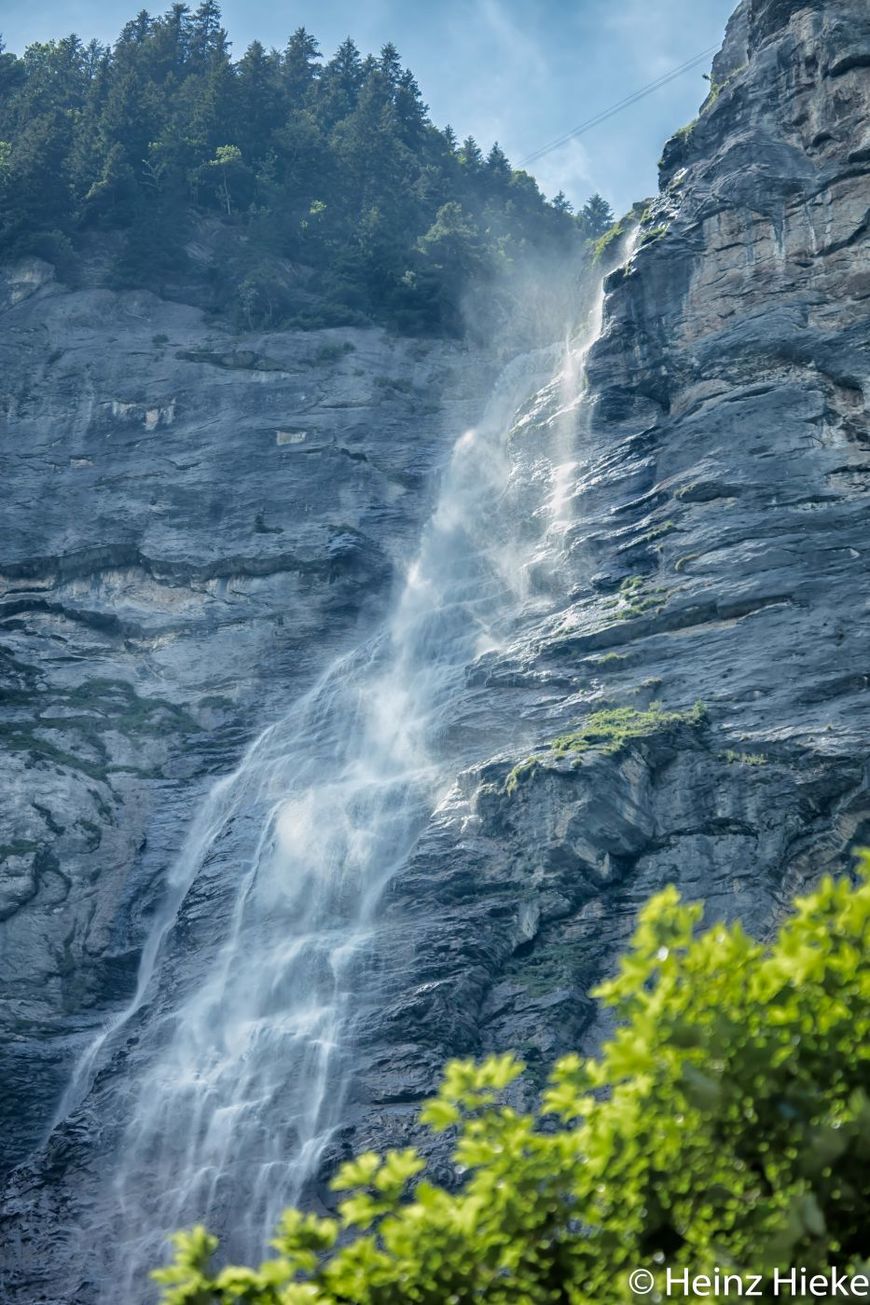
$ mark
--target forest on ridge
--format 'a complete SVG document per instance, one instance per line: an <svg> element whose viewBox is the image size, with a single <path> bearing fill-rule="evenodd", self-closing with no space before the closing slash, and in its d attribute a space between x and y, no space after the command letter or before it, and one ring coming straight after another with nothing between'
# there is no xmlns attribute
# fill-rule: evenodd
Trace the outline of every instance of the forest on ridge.
<svg viewBox="0 0 870 1305"><path fill-rule="evenodd" d="M433 124L414 76L391 43L365 58L350 37L325 61L314 36L300 26L280 51L254 41L235 62L216 0L204 0L195 11L178 2L159 18L142 11L127 23L111 48L73 36L30 45L21 57L0 49L0 256L38 255L55 264L67 281L96 270L105 284L179 294L190 282L199 285L199 299L245 328L312 327L379 321L411 333L461 334L462 300L468 286L492 286L518 265L537 269L544 280L610 226L613 214L598 194L576 215L562 193L549 202L529 173L514 169L498 143L488 149Z"/></svg>

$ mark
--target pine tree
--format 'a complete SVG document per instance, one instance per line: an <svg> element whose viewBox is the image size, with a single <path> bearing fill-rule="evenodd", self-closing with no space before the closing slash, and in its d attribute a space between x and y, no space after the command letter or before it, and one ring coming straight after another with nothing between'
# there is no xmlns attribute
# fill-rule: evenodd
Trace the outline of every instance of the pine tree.
<svg viewBox="0 0 870 1305"><path fill-rule="evenodd" d="M468 136L463 142L459 155L460 163L467 173L471 175L478 173L483 169L483 153L473 136Z"/></svg>
<svg viewBox="0 0 870 1305"><path fill-rule="evenodd" d="M378 62L378 67L393 92L398 85L402 70L400 57L394 44L390 43L383 45Z"/></svg>
<svg viewBox="0 0 870 1305"><path fill-rule="evenodd" d="M214 60L222 60L228 56L229 44L227 34L221 24L221 11L217 0L202 0L192 17L190 28L190 63L193 70L202 74Z"/></svg>
<svg viewBox="0 0 870 1305"><path fill-rule="evenodd" d="M191 19L187 4L177 2L172 4L167 13L152 24L147 44L147 56L150 75L157 81L164 83L171 78L177 81L185 74L190 54L191 38Z"/></svg>
<svg viewBox="0 0 870 1305"><path fill-rule="evenodd" d="M260 41L253 41L236 67L237 102L236 109L237 118L231 136L240 147L247 161L255 162L264 158L270 147L271 134L277 123L281 121L282 94L279 59L275 54L267 54Z"/></svg>
<svg viewBox="0 0 870 1305"><path fill-rule="evenodd" d="M66 163L69 151L71 133L69 116L59 109L31 118L5 147L2 156L4 180L3 192L5 201L0 219L0 232L4 241L13 244L22 252L38 252L36 240L45 233L64 230L68 222L71 200Z"/></svg>
<svg viewBox="0 0 870 1305"><path fill-rule="evenodd" d="M508 183L511 178L511 170L510 165L504 152L496 141L491 148L486 159L486 170L490 178L500 183Z"/></svg>
<svg viewBox="0 0 870 1305"><path fill-rule="evenodd" d="M394 106L398 131L404 143L412 149L418 149L428 122L428 107L423 101L419 86L410 70L404 70L399 75L394 92Z"/></svg>
<svg viewBox="0 0 870 1305"><path fill-rule="evenodd" d="M585 204L579 215L580 226L587 238L596 239L611 227L614 222L614 215L609 205L600 194L596 193Z"/></svg>
<svg viewBox="0 0 870 1305"><path fill-rule="evenodd" d="M319 71L318 64L322 57L316 40L301 25L291 36L284 53L282 63L283 82L289 96L290 104L294 107L300 107L306 103Z"/></svg>
<svg viewBox="0 0 870 1305"><path fill-rule="evenodd" d="M122 59L137 48L144 45L153 28L154 22L147 10L142 9L134 19L125 24L114 48L115 57Z"/></svg>
<svg viewBox="0 0 870 1305"><path fill-rule="evenodd" d="M339 47L334 57L326 64L319 82L319 104L326 123L332 125L346 117L353 111L365 76L359 51L352 39L348 37Z"/></svg>
<svg viewBox="0 0 870 1305"><path fill-rule="evenodd" d="M5 117L6 107L14 94L21 87L26 75L23 61L5 50L5 44L0 36L0 123Z"/></svg>

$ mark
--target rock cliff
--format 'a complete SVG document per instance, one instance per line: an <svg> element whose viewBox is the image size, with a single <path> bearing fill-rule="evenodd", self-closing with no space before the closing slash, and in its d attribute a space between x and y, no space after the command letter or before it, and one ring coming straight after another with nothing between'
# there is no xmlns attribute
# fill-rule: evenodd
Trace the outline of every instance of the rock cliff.
<svg viewBox="0 0 870 1305"><path fill-rule="evenodd" d="M394 562L415 540L443 441L471 419L481 382L479 361L458 346L397 341L373 329L240 337L206 322L201 312L143 294L64 289L44 264L32 262L6 270L2 337L4 459L9 493L1 527L4 676L3 820L0 907L4 1079L2 1143L8 1161L21 1158L43 1133L80 1042L131 989L148 918L191 812L214 777L231 767L257 730L279 715L361 623L365 629L388 600Z"/></svg>
<svg viewBox="0 0 870 1305"><path fill-rule="evenodd" d="M870 20L864 0L743 0L732 18L699 119L665 146L659 196L644 209L624 263L605 280L603 328L586 361L589 389L572 445L558 602L520 612L511 644L482 654L468 672L460 721L480 744L386 890L372 965L379 975L378 998L356 1010L354 1039L361 1058L342 1129L322 1166L361 1146L416 1138L415 1112L448 1055L518 1047L530 1065L527 1093L562 1049L594 1045L604 1031L586 991L612 965L641 901L668 881L763 933L796 887L828 866L841 867L868 830L867 474L870 469ZM82 1228L95 1226L92 1191L113 1127L107 1116L135 1049L119 1049L102 1071L90 1101L40 1146L76 1053L131 993L144 936L191 811L215 776L229 769L258 727L279 715L333 653L370 629L389 599L393 569L417 534L447 442L479 412L482 360L454 345L418 344L363 330L232 338L196 310L135 294L66 290L37 262L6 271L1 349L8 504L1 530L6 794L0 898L5 1111L0 1137L8 1149L6 1296L12 1302L92 1302L98 1293ZM533 441L562 398L545 389L511 439ZM190 920L222 907L191 894Z"/></svg>
<svg viewBox="0 0 870 1305"><path fill-rule="evenodd" d="M870 468L870 74L870 15L861 2L744 0L731 19L703 111L663 151L660 195L643 210L635 255L605 281L604 329L586 364L594 401L587 433L577 440L568 557L574 587L570 602L503 655L483 659L472 678L531 726L533 745L465 772L390 895L389 973L395 976L394 1000L365 1023L373 1053L364 1099L380 1102L366 1141L408 1127L402 1096L427 1091L445 1054L520 1046L534 1071L572 1045L593 1046L603 1033L585 993L609 968L642 901L667 882L763 933L806 877L849 864L849 849L867 835L870 653L868 557L863 524ZM586 714L623 707L646 738L620 739L626 721L604 717L582 738Z"/></svg>

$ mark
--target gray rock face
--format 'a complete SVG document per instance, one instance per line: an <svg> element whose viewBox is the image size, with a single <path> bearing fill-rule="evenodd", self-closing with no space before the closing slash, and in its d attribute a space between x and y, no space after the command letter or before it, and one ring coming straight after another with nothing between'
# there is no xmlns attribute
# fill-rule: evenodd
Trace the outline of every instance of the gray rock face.
<svg viewBox="0 0 870 1305"><path fill-rule="evenodd" d="M389 597L394 565L416 538L444 441L475 414L481 363L458 347L390 340L378 331L345 330L239 339L205 323L200 312L140 294L63 290L47 266L34 261L5 271L0 352L7 501L0 528L4 676L2 783L5 794L0 881L0 1039L4 1062L1 1140L6 1163L22 1158L43 1134L80 1043L132 989L144 931L190 815L214 776L228 770L257 730L276 717L358 627L368 628Z"/></svg>
<svg viewBox="0 0 870 1305"><path fill-rule="evenodd" d="M870 126L870 18L863 4L744 1L735 12L713 71L714 90L695 124L666 145L662 162L662 192L643 214L634 255L605 281L604 329L587 362L593 414L577 445L567 566L574 584L570 602L500 657L487 658L470 678L486 686L492 711L507 698L534 738L527 752L498 756L466 772L389 894L383 963L393 1000L360 1021L371 1067L360 1083L361 1125L347 1131L349 1147L417 1136L408 1102L429 1092L444 1057L519 1046L531 1067L529 1090L556 1055L578 1045L592 1050L606 1031L586 993L612 966L643 900L669 882L763 935L798 887L826 868L848 866L850 848L868 836L868 557L864 521L870 465L870 157L864 146ZM644 712L654 700L683 711L703 701L707 720L661 725L651 713L648 736L612 750L552 751L548 744L595 711L625 705Z"/></svg>
<svg viewBox="0 0 870 1305"><path fill-rule="evenodd" d="M842 868L868 831L867 475L870 470L870 21L864 0L745 0L734 14L699 121L664 148L661 193L644 214L633 255L605 281L604 327L586 362L590 391L573 443L564 545L553 602L518 612L515 639L472 665L457 716L464 768L385 892L371 968L379 982L354 1015L358 1069L322 1175L352 1149L418 1139L414 1113L449 1055L517 1047L529 1062L526 1098L561 1050L594 1046L607 1030L586 992L614 963L642 900L668 882L764 933L797 887L827 867ZM64 291L39 264L6 273L2 340L9 507L2 526L4 654L11 689L4 708L7 810L0 898L8 1116L0 1133L10 1152L5 1295L13 1302L92 1302L98 1297L82 1228L94 1228L93 1189L115 1125L105 1114L136 1062L135 1046L117 1050L82 1109L39 1148L76 1050L131 994L141 944L190 813L210 783L334 652L373 627L389 598L393 569L417 535L448 440L478 415L482 362L453 346L415 345L365 331L231 339L192 310L141 295ZM595 712L619 706L643 713L643 733L613 746L550 747ZM194 890L179 927L201 932L223 901ZM514 441L539 439L544 416L514 431ZM436 1176L449 1176L442 1154L432 1155Z"/></svg>

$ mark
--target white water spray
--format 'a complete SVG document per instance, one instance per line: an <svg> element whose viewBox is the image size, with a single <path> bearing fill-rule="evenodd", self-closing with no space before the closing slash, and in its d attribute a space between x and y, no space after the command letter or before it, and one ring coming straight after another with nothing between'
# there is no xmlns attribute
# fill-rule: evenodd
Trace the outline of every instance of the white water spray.
<svg viewBox="0 0 870 1305"><path fill-rule="evenodd" d="M256 1259L283 1206L297 1198L339 1123L355 1067L347 1029L365 982L363 962L375 934L383 887L407 859L421 830L463 764L476 758L463 752L461 714L466 670L483 653L506 646L529 611L553 606L553 593L535 596L529 577L556 571L570 508L584 356L601 323L598 302L583 342L518 358L504 372L479 426L457 440L420 547L385 628L376 638L336 661L288 715L257 738L235 772L214 786L170 875L165 903L145 946L136 994L82 1058L59 1111L59 1119L78 1107L125 1030L142 1029L146 1069L117 1092L126 1127L109 1179L117 1218L110 1234L128 1281L114 1271L110 1298L139 1299L145 1269L159 1262L167 1232L200 1221L223 1233L229 1255ZM181 945L169 946L203 880L219 887L220 909L212 927L224 930L186 976Z"/></svg>

